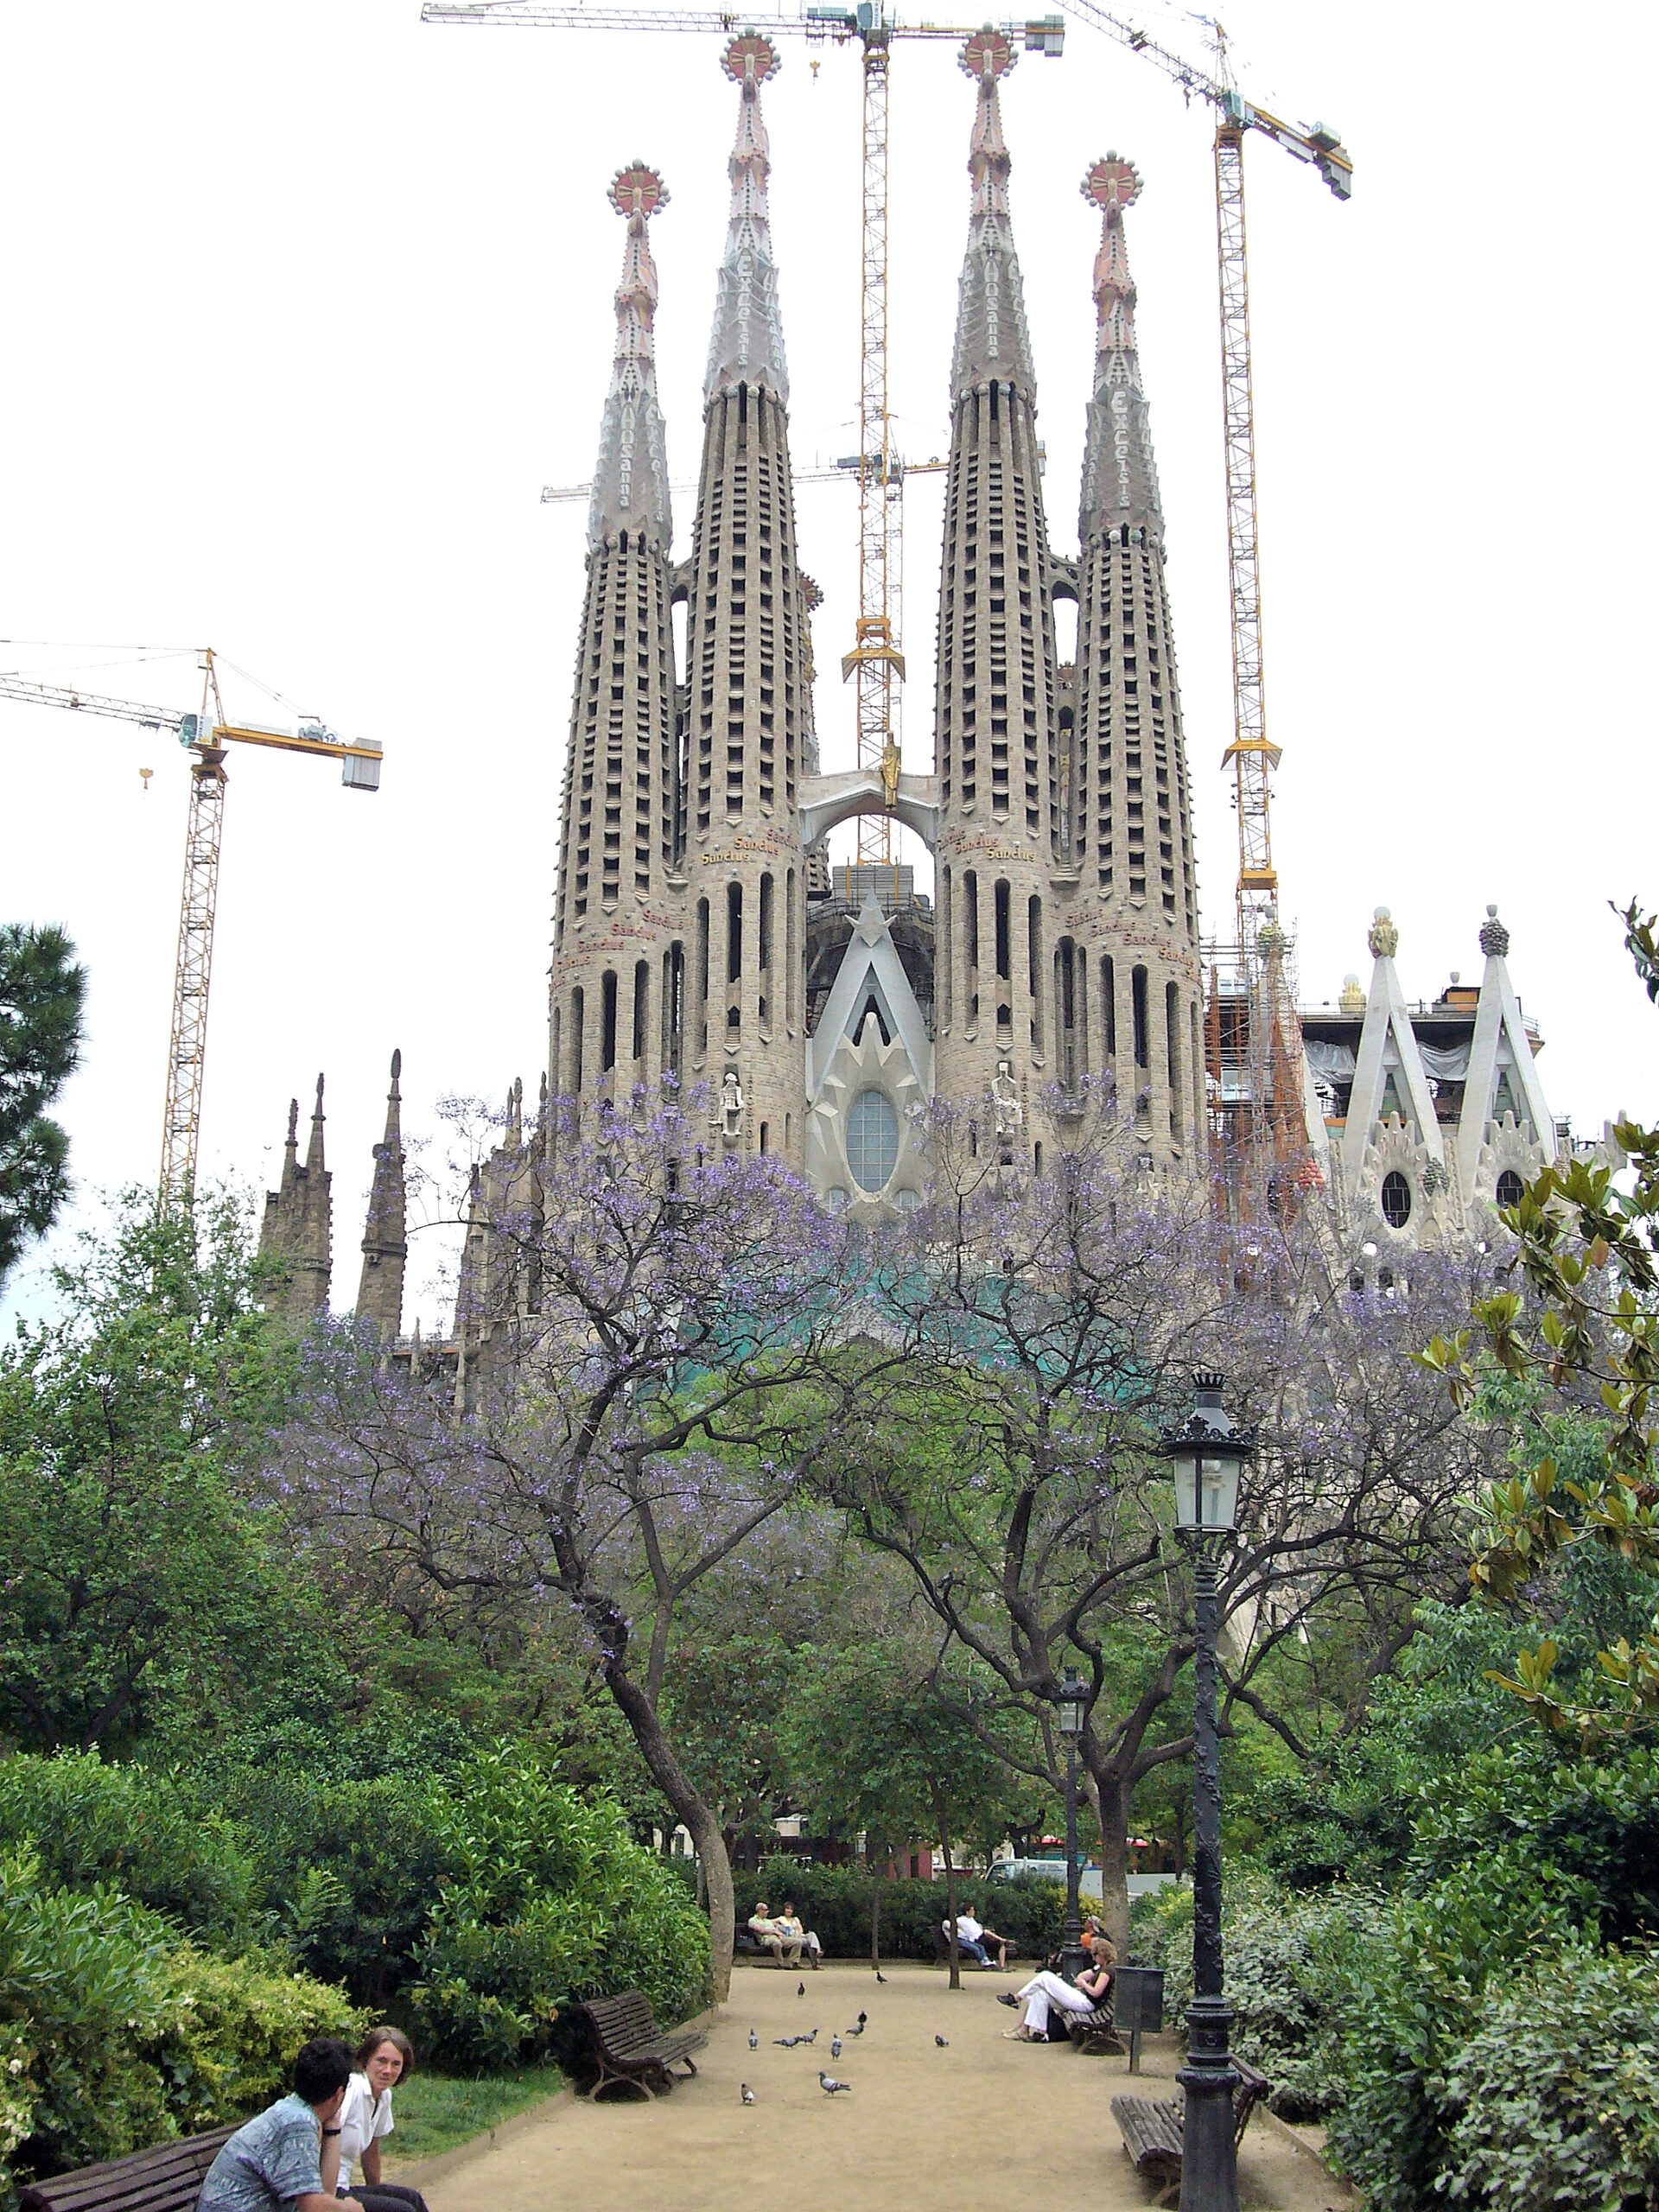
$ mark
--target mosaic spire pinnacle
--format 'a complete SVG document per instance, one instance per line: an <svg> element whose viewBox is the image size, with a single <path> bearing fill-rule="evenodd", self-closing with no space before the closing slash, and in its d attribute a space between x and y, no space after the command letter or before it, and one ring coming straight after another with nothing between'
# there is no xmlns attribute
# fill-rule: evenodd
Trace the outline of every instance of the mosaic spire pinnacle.
<svg viewBox="0 0 1659 2212"><path fill-rule="evenodd" d="M769 148L760 101L760 87L780 67L776 50L766 38L747 31L728 42L721 67L741 91L739 118L729 166L731 204L726 250L717 275L716 301L704 390L705 404L738 384L766 389L787 405L788 380L767 205Z"/></svg>
<svg viewBox="0 0 1659 2212"><path fill-rule="evenodd" d="M1147 530L1161 541L1162 520L1147 399L1141 380L1135 324L1135 290L1127 256L1123 214L1140 195L1141 181L1133 164L1110 152L1091 166L1081 185L1082 195L1103 212L1103 232L1093 278L1098 321L1093 393L1089 405L1079 524L1082 542L1122 525Z"/></svg>
<svg viewBox="0 0 1659 2212"><path fill-rule="evenodd" d="M952 373L953 399L986 382L1013 383L1031 397L1036 389L1019 265L1014 243L1007 189L1011 164L1000 113L999 80L1011 71L1017 57L1004 33L988 27L970 35L959 55L959 67L977 82L978 96L968 167L973 187L969 241L961 277Z"/></svg>
<svg viewBox="0 0 1659 2212"><path fill-rule="evenodd" d="M652 330L658 293L657 275L647 238L647 220L669 200L668 192L657 171L636 162L617 173L607 197L627 226L621 277L615 295L617 339L612 380L604 407L589 516L589 543L596 547L626 530L652 534L666 543L672 535L664 428L656 389Z"/></svg>

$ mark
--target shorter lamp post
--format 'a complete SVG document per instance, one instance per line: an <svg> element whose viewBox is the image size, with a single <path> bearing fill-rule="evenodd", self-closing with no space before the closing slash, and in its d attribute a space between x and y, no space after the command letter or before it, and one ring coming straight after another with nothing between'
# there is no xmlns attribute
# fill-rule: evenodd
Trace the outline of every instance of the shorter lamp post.
<svg viewBox="0 0 1659 2212"><path fill-rule="evenodd" d="M1228 2039L1234 2016L1224 1999L1221 1926L1221 1856L1217 1647L1217 1556L1234 1532L1241 1467L1255 1450L1255 1432L1236 1428L1222 1408L1222 1376L1202 1372L1195 1377L1195 1405L1184 1424L1163 1432L1160 1448L1173 1467L1177 1528L1194 1553L1196 1612L1194 1767L1194 1997L1187 2015L1187 2063L1178 2075L1185 2094L1180 2212L1238 2212L1232 2096L1239 2078L1231 2063Z"/></svg>
<svg viewBox="0 0 1659 2212"><path fill-rule="evenodd" d="M1090 1961L1082 1941L1077 1832L1077 1752L1084 1724L1085 1686L1069 1665L1058 1693L1058 1726L1066 1747L1066 1837L1067 1894L1061 1959L1062 1973L1073 1981Z"/></svg>

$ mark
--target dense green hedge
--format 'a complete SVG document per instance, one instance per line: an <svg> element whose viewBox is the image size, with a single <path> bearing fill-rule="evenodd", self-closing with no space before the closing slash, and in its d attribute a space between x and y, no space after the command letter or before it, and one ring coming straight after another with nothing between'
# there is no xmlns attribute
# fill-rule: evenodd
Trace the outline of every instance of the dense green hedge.
<svg viewBox="0 0 1659 2212"><path fill-rule="evenodd" d="M708 1926L680 1876L632 1840L615 1803L558 1785L531 1751L516 1747L477 1754L442 1775L327 1778L278 1765L173 1775L78 1755L0 1760L0 1845L35 1853L43 1888L162 1913L202 1961L272 1958L344 1988L352 2004L405 2018L427 2054L466 2069L531 2058L548 2049L554 2015L577 1999L634 1986L647 1990L659 2018L677 2021L701 2006L709 1984Z"/></svg>
<svg viewBox="0 0 1659 2212"><path fill-rule="evenodd" d="M232 1963L184 1943L167 1920L105 1883L74 1891L47 1884L35 1854L20 1851L0 1858L0 2203L9 2202L14 2180L91 2163L254 2111L281 2092L299 2044L320 2032L353 2032L360 2020L341 1992L286 1970L282 1959L248 1955Z"/></svg>
<svg viewBox="0 0 1659 2212"><path fill-rule="evenodd" d="M804 1923L817 1933L828 1957L868 1958L873 1878L861 1867L799 1863L781 1855L766 1861L758 1872L734 1871L736 1918L746 1920L761 1898L776 1912L791 1897ZM1061 1941L1065 1897L1063 1885L1031 1876L993 1885L963 1874L958 1880L959 1910L971 1898L980 1906L979 1916L1007 1937L1021 1959L1042 1958ZM933 1930L945 1916L946 1885L942 1877L931 1882L908 1878L880 1881L880 1943L883 1955L928 1960L934 1957Z"/></svg>

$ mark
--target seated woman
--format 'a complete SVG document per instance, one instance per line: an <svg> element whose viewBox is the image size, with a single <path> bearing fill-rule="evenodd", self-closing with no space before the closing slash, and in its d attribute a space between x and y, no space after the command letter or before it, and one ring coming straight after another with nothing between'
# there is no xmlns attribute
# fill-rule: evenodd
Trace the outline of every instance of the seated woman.
<svg viewBox="0 0 1659 2212"><path fill-rule="evenodd" d="M804 1938L798 1922L793 1934L785 1934L783 1921L768 1916L768 1908L765 1901L759 1901L747 1923L748 1929L760 1945L772 1953L777 1967L799 1963Z"/></svg>
<svg viewBox="0 0 1659 2212"><path fill-rule="evenodd" d="M778 1932L785 1942L792 1941L803 1948L814 1970L818 1968L822 1957L822 1944L815 1932L806 1930L796 1913L793 1901L785 1898L781 1914L775 1923Z"/></svg>
<svg viewBox="0 0 1659 2212"><path fill-rule="evenodd" d="M1005 2032L1005 2039L1036 2043L1061 2038L1051 2037L1051 2013L1080 2014L1092 2012L1104 2003L1111 1986L1116 1958L1115 1948L1104 1936L1096 1936L1088 1945L1092 1961L1071 1983L1048 1967L1038 1973L1016 1993L1006 1994L999 2000L1016 2005L1023 2000L1027 2010L1020 2025Z"/></svg>
<svg viewBox="0 0 1659 2212"><path fill-rule="evenodd" d="M340 2146L337 2194L353 2196L366 2212L428 2212L424 2198L413 2188L382 2182L381 2140L393 2131L391 2089L413 2069L414 2050L408 2038L396 2027L383 2025L372 2029L357 2050L358 2070L352 2075L339 2115ZM354 2190L352 2186L353 2168L360 2159L363 2180Z"/></svg>

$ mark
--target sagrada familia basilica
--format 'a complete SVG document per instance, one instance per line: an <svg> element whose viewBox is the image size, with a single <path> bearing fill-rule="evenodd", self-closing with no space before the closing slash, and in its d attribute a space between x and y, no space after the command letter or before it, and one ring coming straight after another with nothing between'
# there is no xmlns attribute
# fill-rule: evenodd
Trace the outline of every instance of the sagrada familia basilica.
<svg viewBox="0 0 1659 2212"><path fill-rule="evenodd" d="M968 233L952 355L932 771L822 770L814 720L811 583L798 552L783 316L769 219L762 87L777 64L766 39L734 36L723 54L738 103L727 246L717 272L690 550L677 558L652 340L658 292L649 229L667 193L649 167L623 168L609 194L625 231L613 368L601 419L555 895L548 1060L537 1113L519 1106L474 1192L533 1173L555 1099L585 1115L673 1081L707 1101L710 1143L779 1156L834 1208L912 1207L928 1184L920 1104L934 1097L982 1101L987 1138L1037 1173L1086 1096L1109 1098L1135 1166L1168 1177L1204 1175L1226 1077L1215 1050L1217 978L1206 981L1162 512L1138 346L1126 222L1141 185L1131 163L1109 154L1083 181L1103 223L1092 279L1098 322L1074 552L1052 544L1037 426L1037 381L1014 235L999 81L1014 59L1006 37L988 29L963 51L975 86ZM1299 1149L1345 1220L1379 1249L1464 1235L1569 1141L1552 1122L1535 1064L1541 1041L1508 976L1509 933L1490 907L1478 931L1481 975L1413 1003L1396 973L1397 925L1377 910L1369 991L1350 976L1337 1004L1301 1011ZM305 1161L293 1109L281 1186L267 1201L264 1249L289 1263L287 1304L297 1315L326 1303L333 1249L320 1082ZM401 1328L406 1239L397 1059L384 1141L378 1146L357 1311L391 1337ZM910 869L830 866L826 840L839 823L883 810L916 833L933 856L935 899L916 893ZM1077 602L1076 659L1059 658L1054 607Z"/></svg>

